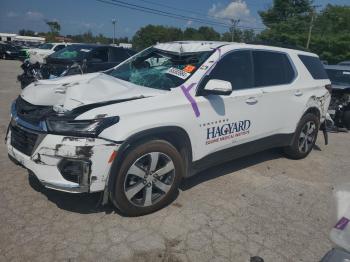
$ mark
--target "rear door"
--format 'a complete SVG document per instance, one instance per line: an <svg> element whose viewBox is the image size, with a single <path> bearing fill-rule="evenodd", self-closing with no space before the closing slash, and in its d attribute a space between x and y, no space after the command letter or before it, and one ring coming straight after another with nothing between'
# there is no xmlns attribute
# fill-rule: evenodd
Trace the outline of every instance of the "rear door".
<svg viewBox="0 0 350 262"><path fill-rule="evenodd" d="M293 83L297 75L290 58L286 53L267 50L253 50L252 53L254 68L254 87L260 89L263 93L260 101L267 106L261 108L262 112L260 112L264 117L266 128L264 128L265 135L267 136L284 133L290 133L290 130L295 128L296 124L295 115L296 115L297 99L301 91L294 87Z"/></svg>

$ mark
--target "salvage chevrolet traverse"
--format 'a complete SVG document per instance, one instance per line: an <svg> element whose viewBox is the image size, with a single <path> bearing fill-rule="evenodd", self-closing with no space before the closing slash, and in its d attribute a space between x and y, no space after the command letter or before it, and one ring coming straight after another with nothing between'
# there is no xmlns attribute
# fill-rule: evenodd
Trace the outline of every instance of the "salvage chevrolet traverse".
<svg viewBox="0 0 350 262"><path fill-rule="evenodd" d="M124 214L134 216L153 212L170 203L176 195L181 179L192 175L209 166L273 147L282 147L287 156L294 159L307 157L315 143L318 131L325 119L330 99L329 88L330 82L318 57L314 54L302 51L266 46L219 42L191 42L183 41L157 44L135 55L114 68L104 72L70 76L47 80L39 80L29 85L13 103L11 112L12 116L6 140L9 155L12 160L30 170L46 187L67 192L104 192L104 202L110 200Z"/></svg>

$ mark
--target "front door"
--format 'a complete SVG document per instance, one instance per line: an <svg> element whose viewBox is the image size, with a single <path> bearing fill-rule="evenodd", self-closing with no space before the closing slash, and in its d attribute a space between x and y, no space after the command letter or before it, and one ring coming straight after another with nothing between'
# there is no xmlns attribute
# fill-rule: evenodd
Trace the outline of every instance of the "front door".
<svg viewBox="0 0 350 262"><path fill-rule="evenodd" d="M269 133L272 127L268 124L269 116L266 111L271 106L263 101L263 93L261 88L254 88L253 66L251 52L252 51L246 50L234 51L225 55L218 63L209 75L205 77L200 84L199 89L204 88L205 84L211 79L218 79L231 82L233 90L232 94L227 96L218 95L198 96L196 98L201 114L198 120L198 132L203 142L201 153L199 157L247 142L256 140L265 136Z"/></svg>

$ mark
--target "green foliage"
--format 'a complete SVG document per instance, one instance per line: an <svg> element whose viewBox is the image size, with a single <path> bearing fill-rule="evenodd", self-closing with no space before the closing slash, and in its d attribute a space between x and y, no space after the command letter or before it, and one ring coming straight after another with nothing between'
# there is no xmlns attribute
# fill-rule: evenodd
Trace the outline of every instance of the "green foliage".
<svg viewBox="0 0 350 262"><path fill-rule="evenodd" d="M211 27L202 26L197 29L189 27L184 30L178 28L161 26L162 25L148 25L141 28L137 31L132 40L133 46L135 49L140 50L155 44L159 42L163 42L185 40L194 40L217 41L223 40L226 41L231 41L231 33L225 33L222 35L216 31ZM234 38L237 42L245 41L249 42L254 40L255 36L254 31L250 30L237 30L236 35Z"/></svg>
<svg viewBox="0 0 350 262"><path fill-rule="evenodd" d="M235 29L231 32L226 32L222 34L221 40L230 42L233 38L233 42L242 42L246 43L253 42L256 40L256 35L253 30L247 30Z"/></svg>
<svg viewBox="0 0 350 262"><path fill-rule="evenodd" d="M49 27L51 32L47 33L46 38L47 41L55 41L55 37L58 36L59 36L59 31L60 33L61 28L60 24L56 21L46 21L46 23Z"/></svg>
<svg viewBox="0 0 350 262"><path fill-rule="evenodd" d="M312 6L312 1L308 0L274 0L273 6L266 10L259 12L263 22L267 28L258 36L260 40L270 42L271 44L295 47L298 48L306 48L308 36L312 18L314 17L312 32L310 40L309 50L318 54L322 59L332 63L336 63L340 61L350 59L350 6L327 5L320 13L316 13Z"/></svg>
<svg viewBox="0 0 350 262"><path fill-rule="evenodd" d="M144 27L143 27L136 32L132 40L133 46L135 49L140 50L157 43L158 42L165 42L169 41L182 40L182 34L183 36L181 29L176 28L172 27L167 27L159 25L148 25Z"/></svg>

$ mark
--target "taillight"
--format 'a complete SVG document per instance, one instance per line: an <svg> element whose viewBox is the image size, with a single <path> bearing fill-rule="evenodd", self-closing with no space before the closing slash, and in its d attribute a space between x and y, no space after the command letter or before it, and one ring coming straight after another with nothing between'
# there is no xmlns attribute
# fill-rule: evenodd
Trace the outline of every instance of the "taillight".
<svg viewBox="0 0 350 262"><path fill-rule="evenodd" d="M331 84L327 84L326 86L325 84L325 87L331 94L332 90L333 89Z"/></svg>

